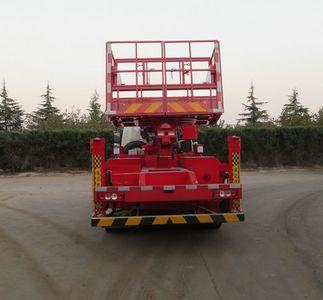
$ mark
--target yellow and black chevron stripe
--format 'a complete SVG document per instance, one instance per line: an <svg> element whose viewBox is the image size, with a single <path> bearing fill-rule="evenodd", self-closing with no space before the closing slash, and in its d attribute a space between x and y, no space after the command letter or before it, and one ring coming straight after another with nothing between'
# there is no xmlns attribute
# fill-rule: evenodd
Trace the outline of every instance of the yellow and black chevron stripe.
<svg viewBox="0 0 323 300"><path fill-rule="evenodd" d="M101 202L96 202L95 205L95 212L98 216L98 214L102 214L102 206Z"/></svg>
<svg viewBox="0 0 323 300"><path fill-rule="evenodd" d="M233 209L237 211L240 210L240 199L234 199L233 202Z"/></svg>
<svg viewBox="0 0 323 300"><path fill-rule="evenodd" d="M101 156L99 155L93 155L92 158L92 169L94 181L94 186L97 187L101 186Z"/></svg>
<svg viewBox="0 0 323 300"><path fill-rule="evenodd" d="M233 183L239 183L240 181L240 153L238 152L233 152L232 155L232 175Z"/></svg>
<svg viewBox="0 0 323 300"><path fill-rule="evenodd" d="M93 162L94 168L101 168L101 156L99 155L93 155Z"/></svg>
<svg viewBox="0 0 323 300"><path fill-rule="evenodd" d="M92 218L91 225L95 227L101 227L120 228L136 226L144 226L167 225L177 225L200 224L222 223L231 222L237 222L244 221L244 213L225 213L223 214L207 214L185 215L144 216L115 217L104 217Z"/></svg>

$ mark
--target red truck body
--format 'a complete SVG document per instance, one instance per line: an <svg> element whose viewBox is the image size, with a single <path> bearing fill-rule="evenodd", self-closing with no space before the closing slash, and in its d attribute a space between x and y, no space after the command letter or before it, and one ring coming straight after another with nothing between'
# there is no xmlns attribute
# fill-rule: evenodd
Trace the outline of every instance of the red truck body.
<svg viewBox="0 0 323 300"><path fill-rule="evenodd" d="M91 146L93 177L93 194L94 208L92 218L92 226L113 228L155 225L212 224L217 227L224 222L236 222L244 220L244 214L241 209L242 188L240 182L240 138L233 136L227 137L228 151L228 161L223 163L213 156L204 156L204 146L197 143L198 126L215 124L223 112L222 79L219 42L215 40L197 41L148 41L106 42L106 115L116 127L140 127L142 139L123 146L112 141L114 157L105 160L106 142L103 138L91 139ZM131 145L142 149L137 153L131 153Z"/></svg>

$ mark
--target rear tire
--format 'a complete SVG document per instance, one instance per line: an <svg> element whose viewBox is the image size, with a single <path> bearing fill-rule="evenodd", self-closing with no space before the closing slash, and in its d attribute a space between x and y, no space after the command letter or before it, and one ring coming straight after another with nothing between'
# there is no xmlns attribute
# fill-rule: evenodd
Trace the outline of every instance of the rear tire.
<svg viewBox="0 0 323 300"><path fill-rule="evenodd" d="M120 228L115 228L105 227L104 229L107 234L118 232L122 231L122 229Z"/></svg>
<svg viewBox="0 0 323 300"><path fill-rule="evenodd" d="M221 228L222 224L223 223L211 223L209 224L200 224L204 227L203 228L209 229L218 230Z"/></svg>
<svg viewBox="0 0 323 300"><path fill-rule="evenodd" d="M217 230L221 228L222 224L223 223L214 223L212 227L212 229L216 229Z"/></svg>

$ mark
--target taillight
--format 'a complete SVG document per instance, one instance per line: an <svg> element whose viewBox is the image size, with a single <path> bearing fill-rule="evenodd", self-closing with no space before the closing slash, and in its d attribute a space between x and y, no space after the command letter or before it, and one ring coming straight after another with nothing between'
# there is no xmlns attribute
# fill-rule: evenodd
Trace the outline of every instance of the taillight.
<svg viewBox="0 0 323 300"><path fill-rule="evenodd" d="M216 191L213 195L214 198L231 198L235 196L236 194L236 192L235 191L227 190L220 190Z"/></svg>

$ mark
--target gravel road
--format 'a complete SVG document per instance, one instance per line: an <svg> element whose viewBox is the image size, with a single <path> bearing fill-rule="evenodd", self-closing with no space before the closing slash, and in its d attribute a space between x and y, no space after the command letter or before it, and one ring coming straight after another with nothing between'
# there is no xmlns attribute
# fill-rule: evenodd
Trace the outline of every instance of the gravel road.
<svg viewBox="0 0 323 300"><path fill-rule="evenodd" d="M89 227L91 209L90 174L54 174L27 176L0 177L0 299L139 299L317 299L323 299L323 170L281 170L277 171L245 172L241 175L244 186L244 208L246 212L246 222L236 224L224 224L220 230L204 229L174 229L148 230L108 233L102 229Z"/></svg>

